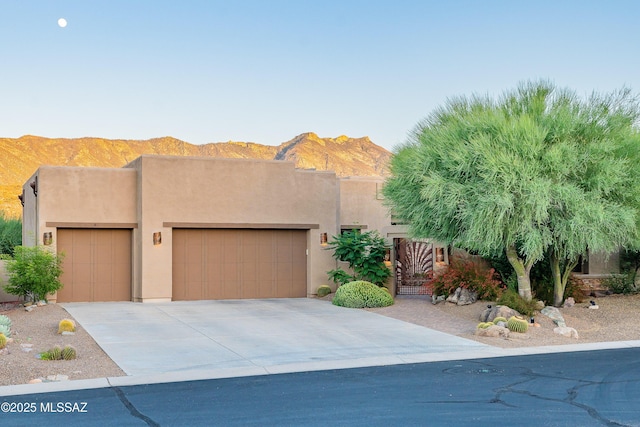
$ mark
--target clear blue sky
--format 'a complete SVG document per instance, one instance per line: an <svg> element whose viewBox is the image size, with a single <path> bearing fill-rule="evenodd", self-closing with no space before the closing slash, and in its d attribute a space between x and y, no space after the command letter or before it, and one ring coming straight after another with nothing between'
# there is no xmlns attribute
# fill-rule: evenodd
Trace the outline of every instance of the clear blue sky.
<svg viewBox="0 0 640 427"><path fill-rule="evenodd" d="M276 145L309 130L323 137L368 136L376 143L389 149L405 140L407 131L449 97L477 93L498 94L524 80L545 78L583 94L612 91L625 86L640 92L640 1L484 0L470 1L280 0L173 0L0 0L0 137L17 137L28 134L50 137L94 137L136 139L171 136L196 144L234 140ZM63 29L56 22L64 17L69 24Z"/></svg>

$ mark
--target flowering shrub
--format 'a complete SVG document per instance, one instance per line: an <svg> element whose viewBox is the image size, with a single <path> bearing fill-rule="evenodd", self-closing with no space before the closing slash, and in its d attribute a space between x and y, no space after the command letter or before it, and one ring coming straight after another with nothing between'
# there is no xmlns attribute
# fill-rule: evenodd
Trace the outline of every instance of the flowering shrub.
<svg viewBox="0 0 640 427"><path fill-rule="evenodd" d="M493 268L489 269L476 263L468 261L454 259L447 270L426 283L426 287L431 289L432 295L449 295L455 292L458 287L464 288L478 293L478 299L485 300L496 300L502 293L504 286L497 278L497 274Z"/></svg>

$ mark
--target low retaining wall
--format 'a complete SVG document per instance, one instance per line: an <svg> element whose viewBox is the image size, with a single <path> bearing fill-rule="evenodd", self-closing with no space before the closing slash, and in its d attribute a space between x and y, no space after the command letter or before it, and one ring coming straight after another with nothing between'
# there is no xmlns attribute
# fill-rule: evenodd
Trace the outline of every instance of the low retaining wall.
<svg viewBox="0 0 640 427"><path fill-rule="evenodd" d="M5 265L7 261L0 260L0 303L5 302L15 302L21 299L14 295L9 294L4 291L4 286L8 281L8 276L6 272Z"/></svg>

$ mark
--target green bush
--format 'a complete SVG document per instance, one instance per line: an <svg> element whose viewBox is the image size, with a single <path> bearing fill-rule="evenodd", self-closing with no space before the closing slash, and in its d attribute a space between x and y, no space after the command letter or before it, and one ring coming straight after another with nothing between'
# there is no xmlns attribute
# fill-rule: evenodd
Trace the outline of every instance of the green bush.
<svg viewBox="0 0 640 427"><path fill-rule="evenodd" d="M426 287L431 288L432 295L436 296L453 294L459 286L478 293L478 299L483 300L494 300L498 298L502 292L501 282L498 280L494 269L488 269L483 266L473 262L453 259L451 263L446 271L427 282Z"/></svg>
<svg viewBox="0 0 640 427"><path fill-rule="evenodd" d="M638 292L638 289L634 283L634 275L630 273L628 274L622 274L612 275L609 277L603 279L601 283L608 289L615 294L633 294Z"/></svg>
<svg viewBox="0 0 640 427"><path fill-rule="evenodd" d="M8 284L4 286L5 291L13 295L17 295L35 301L46 299L47 295L60 289L62 285L59 278L62 273L61 267L63 256L53 253L41 246L31 247L15 246L14 261L9 261L6 265L6 269L9 276Z"/></svg>
<svg viewBox="0 0 640 427"><path fill-rule="evenodd" d="M383 237L376 231L362 233L358 230L350 230L338 236L333 236L327 249L334 251L333 256L336 260L348 263L353 275L339 267L328 272L329 278L335 283L342 285L352 281L363 280L371 282L379 286L383 286L384 282L390 277L391 271L384 263L386 253L388 248Z"/></svg>
<svg viewBox="0 0 640 427"><path fill-rule="evenodd" d="M392 305L394 301L391 295L372 283L364 281L354 281L341 286L338 288L332 301L334 305L351 308L361 308L384 307Z"/></svg>
<svg viewBox="0 0 640 427"><path fill-rule="evenodd" d="M22 244L22 225L21 220L17 219L6 218L4 213L0 211L0 253L11 257L14 253L14 247Z"/></svg>
<svg viewBox="0 0 640 427"><path fill-rule="evenodd" d="M527 301L520 296L519 293L510 289L505 290L497 301L497 304L500 305L506 306L524 315L529 316L533 315L536 309L536 300Z"/></svg>

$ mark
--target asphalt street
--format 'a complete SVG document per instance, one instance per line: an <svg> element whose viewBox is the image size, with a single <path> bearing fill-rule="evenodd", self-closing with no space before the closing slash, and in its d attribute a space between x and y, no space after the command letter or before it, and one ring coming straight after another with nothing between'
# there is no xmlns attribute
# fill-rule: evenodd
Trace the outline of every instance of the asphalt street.
<svg viewBox="0 0 640 427"><path fill-rule="evenodd" d="M640 348L577 352L387 366L145 385L2 397L1 426L16 426L40 424L74 426L99 425L140 426L167 426L228 425L257 426L273 425L400 426L493 426L497 425L532 426L640 426Z"/></svg>

